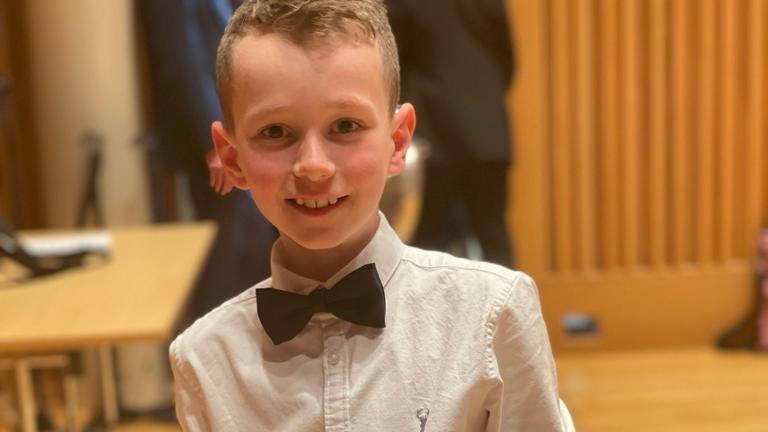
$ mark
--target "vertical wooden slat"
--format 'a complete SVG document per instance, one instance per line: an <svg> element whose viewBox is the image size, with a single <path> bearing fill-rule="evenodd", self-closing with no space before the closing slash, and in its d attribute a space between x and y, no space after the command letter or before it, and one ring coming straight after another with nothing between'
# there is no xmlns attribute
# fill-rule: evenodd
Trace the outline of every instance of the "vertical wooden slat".
<svg viewBox="0 0 768 432"><path fill-rule="evenodd" d="M701 0L699 4L700 8L700 21L697 35L700 41L699 61L698 66L700 75L698 92L699 122L698 141L696 187L696 207L695 211L697 224L695 243L696 260L703 263L710 262L714 259L714 213L715 175L714 166L716 107L716 66L715 61L717 50L717 10L715 0Z"/></svg>
<svg viewBox="0 0 768 432"><path fill-rule="evenodd" d="M691 213L690 209L692 205L690 177L691 173L689 156L694 136L691 129L694 105L691 100L694 94L690 91L694 70L691 66L691 17L693 10L691 0L678 0L673 2L672 37L673 41L672 52L672 89L673 103L671 156L672 160L670 214L670 262L678 265L691 259L689 252L691 237Z"/></svg>
<svg viewBox="0 0 768 432"><path fill-rule="evenodd" d="M550 82L549 78L548 17L547 1L513 0L507 3L513 31L513 42L517 59L516 77L511 94L511 108L515 134L516 156L513 172L513 200L508 200L516 204L512 209L514 239L518 252L515 265L537 277L551 269L551 258L550 239L552 235L550 188L552 173L549 168L550 133L552 126L550 122L549 103ZM524 199L524 204L517 205Z"/></svg>
<svg viewBox="0 0 768 432"><path fill-rule="evenodd" d="M731 259L752 259L754 248L753 241L748 242L750 247L747 254L745 238L748 221L746 200L747 196L747 176L749 171L746 167L750 163L747 158L748 146L748 126L747 121L748 113L747 82L749 75L749 68L747 59L749 38L748 31L747 4L749 0L734 0L736 7L735 35L737 48L733 54L736 60L735 64L736 78L734 82L735 115L734 135L732 139L731 150L733 157L733 204L732 209L733 223L731 232L732 244Z"/></svg>
<svg viewBox="0 0 768 432"><path fill-rule="evenodd" d="M578 266L581 271L593 271L596 263L595 194L594 174L595 170L595 109L594 82L595 74L594 59L595 49L594 26L594 0L577 0L576 5L576 36L577 44L576 55L577 63L576 104L577 108L576 117L577 130L575 144L576 178L577 198L576 203L577 237L576 235Z"/></svg>
<svg viewBox="0 0 768 432"><path fill-rule="evenodd" d="M640 94L639 81L640 53L639 38L640 28L638 15L639 11L639 5L637 0L627 0L621 3L622 7L621 15L622 23L621 48L623 53L622 88L622 152L620 162L622 173L622 182L621 186L622 194L622 264L630 269L639 266L639 235L640 231L639 218L639 203L638 152L640 128Z"/></svg>
<svg viewBox="0 0 768 432"><path fill-rule="evenodd" d="M600 60L599 68L600 84L598 88L600 92L600 125L599 130L601 145L601 168L602 176L600 184L601 190L600 211L603 269L612 270L619 268L620 258L620 179L619 150L621 146L619 128L620 115L619 92L619 28L618 23L619 15L618 0L601 0L599 7L599 18L601 33L599 40L600 44Z"/></svg>
<svg viewBox="0 0 768 432"><path fill-rule="evenodd" d="M760 181L762 191L760 208L760 222L762 226L768 225L768 150L765 146L766 133L764 129L761 144L763 146L761 162L762 171ZM762 20L763 34L768 33L768 5L762 4ZM768 59L768 43L763 43L761 53L763 59ZM754 97L761 98L765 101L768 97L768 88L763 85L763 92ZM758 121L765 121L768 117L768 109L763 105L763 114ZM768 64L765 64L763 70L764 74L768 70Z"/></svg>
<svg viewBox="0 0 768 432"><path fill-rule="evenodd" d="M650 35L650 103L649 170L647 177L649 184L649 209L650 217L648 221L650 232L649 245L650 265L655 268L663 268L667 263L667 252L666 243L668 222L666 218L667 210L667 159L666 155L667 147L667 7L668 0L651 0L650 7L649 31Z"/></svg>
<svg viewBox="0 0 768 432"><path fill-rule="evenodd" d="M721 41L722 45L721 56L722 61L719 90L720 104L722 108L719 119L720 123L719 140L717 144L717 163L716 206L718 218L716 220L717 237L716 242L716 258L719 262L733 257L734 210L734 154L733 150L736 145L736 117L737 113L736 92L736 82L739 78L737 51L738 47L737 34L737 0L730 0L721 3L721 14L722 24Z"/></svg>
<svg viewBox="0 0 768 432"><path fill-rule="evenodd" d="M766 11L765 0L750 0L748 4L748 20L749 24L748 49L749 74L748 83L748 124L746 180L746 211L745 254L751 254L754 250L757 230L761 223L761 218L768 215L763 213L760 204L767 178L768 168L764 165L765 149L765 128L764 123L767 119L767 113L765 104L766 88L764 81L766 74L765 56L766 44Z"/></svg>
<svg viewBox="0 0 768 432"><path fill-rule="evenodd" d="M570 43L572 35L569 21L571 0L551 0L552 32L551 40L553 81L552 90L553 137L552 147L554 182L554 204L553 209L556 216L554 229L555 235L555 258L556 268L566 273L574 269L574 251L573 242L574 220L573 215L571 153L573 134L571 104L571 92L573 88Z"/></svg>

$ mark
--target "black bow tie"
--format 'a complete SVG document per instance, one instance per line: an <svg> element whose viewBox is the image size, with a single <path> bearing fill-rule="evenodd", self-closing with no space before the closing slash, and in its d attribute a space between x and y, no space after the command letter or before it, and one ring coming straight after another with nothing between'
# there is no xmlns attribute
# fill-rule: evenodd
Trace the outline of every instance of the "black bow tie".
<svg viewBox="0 0 768 432"><path fill-rule="evenodd" d="M367 264L348 274L330 289L318 288L308 295L297 294L272 288L256 289L258 315L265 330L276 346L295 337L306 325L314 314L320 312L328 312L346 321L365 326L377 328L385 328L385 301L383 287L374 264Z"/></svg>

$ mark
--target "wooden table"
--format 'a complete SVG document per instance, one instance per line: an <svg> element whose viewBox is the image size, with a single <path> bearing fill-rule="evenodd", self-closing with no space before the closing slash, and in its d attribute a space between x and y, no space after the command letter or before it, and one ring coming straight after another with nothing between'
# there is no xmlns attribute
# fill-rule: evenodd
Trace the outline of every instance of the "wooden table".
<svg viewBox="0 0 768 432"><path fill-rule="evenodd" d="M582 432L768 432L768 353L758 353L746 351L728 352L706 347L696 348L600 353L561 354L556 357L562 398L570 409L577 431Z"/></svg>
<svg viewBox="0 0 768 432"><path fill-rule="evenodd" d="M167 341L189 294L216 230L212 223L191 224L165 224L137 227L111 229L112 246L109 259L105 261L93 260L84 268L71 270L38 279L22 281L15 279L20 270L4 263L0 270L0 357L15 358L18 365L17 372L20 388L29 389L30 376L19 376L20 370L30 365L17 361L38 354L62 353L94 348L99 348L102 369L105 397L105 414L110 424L118 421L111 353L111 348L117 344L136 341ZM34 428L34 413L23 413L25 430ZM19 395L29 401L31 395Z"/></svg>

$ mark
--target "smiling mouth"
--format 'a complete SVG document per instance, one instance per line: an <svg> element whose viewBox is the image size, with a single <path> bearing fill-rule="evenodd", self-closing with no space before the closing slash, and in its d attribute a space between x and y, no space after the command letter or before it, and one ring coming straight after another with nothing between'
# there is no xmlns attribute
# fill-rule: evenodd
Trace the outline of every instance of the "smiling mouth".
<svg viewBox="0 0 768 432"><path fill-rule="evenodd" d="M328 199L303 199L299 198L293 199L288 200L297 206L308 209L318 209L331 208L336 206L343 202L349 195L346 195L341 197Z"/></svg>

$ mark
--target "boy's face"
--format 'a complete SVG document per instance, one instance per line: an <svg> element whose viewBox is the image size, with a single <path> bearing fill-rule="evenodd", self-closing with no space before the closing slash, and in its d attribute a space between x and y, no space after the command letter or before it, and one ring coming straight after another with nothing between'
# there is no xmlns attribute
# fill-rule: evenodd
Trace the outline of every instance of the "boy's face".
<svg viewBox="0 0 768 432"><path fill-rule="evenodd" d="M234 131L226 131L221 123L214 123L212 130L217 151L237 187L249 190L257 206L270 222L289 240L306 249L328 249L340 246L363 247L378 226L377 210L387 177L398 174L403 168L405 155L415 124L413 108L407 103L394 116L388 111L388 98L378 49L371 43L338 40L334 42L314 42L307 46L299 46L280 34L248 34L233 46L232 77L232 107Z"/></svg>

